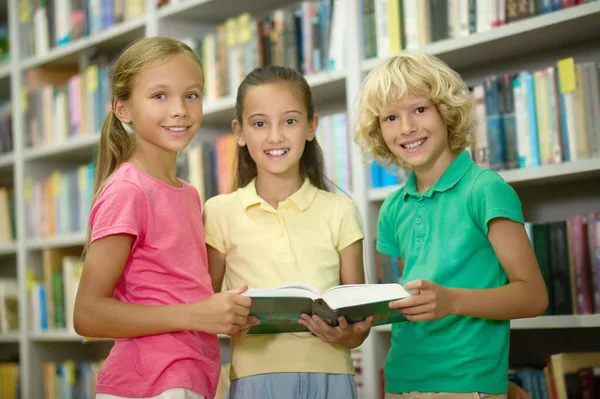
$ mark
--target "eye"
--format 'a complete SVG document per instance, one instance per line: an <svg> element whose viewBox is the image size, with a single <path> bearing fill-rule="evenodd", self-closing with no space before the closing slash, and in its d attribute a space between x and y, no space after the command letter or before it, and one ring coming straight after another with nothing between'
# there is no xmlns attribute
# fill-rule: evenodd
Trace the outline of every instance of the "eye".
<svg viewBox="0 0 600 399"><path fill-rule="evenodd" d="M262 121L258 121L253 123L253 126L255 126L259 128L260 128L264 127L265 123Z"/></svg>
<svg viewBox="0 0 600 399"><path fill-rule="evenodd" d="M416 113L421 114L425 112L426 111L426 107L419 107L416 109Z"/></svg>
<svg viewBox="0 0 600 399"><path fill-rule="evenodd" d="M385 117L384 120L386 122L392 122L396 120L396 116L392 115Z"/></svg>
<svg viewBox="0 0 600 399"><path fill-rule="evenodd" d="M164 93L158 93L152 96L152 98L161 99L167 98L166 97Z"/></svg>
<svg viewBox="0 0 600 399"><path fill-rule="evenodd" d="M196 99L200 96L197 93L193 92L194 93L189 93L187 96L188 99Z"/></svg>
<svg viewBox="0 0 600 399"><path fill-rule="evenodd" d="M287 119L285 122L285 124L290 125L295 124L297 121L295 119L289 118L291 119Z"/></svg>

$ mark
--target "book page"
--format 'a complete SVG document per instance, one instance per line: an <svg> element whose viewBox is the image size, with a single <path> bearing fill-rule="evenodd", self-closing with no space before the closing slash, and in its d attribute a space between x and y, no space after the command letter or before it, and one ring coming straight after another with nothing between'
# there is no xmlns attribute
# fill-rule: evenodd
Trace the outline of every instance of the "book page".
<svg viewBox="0 0 600 399"><path fill-rule="evenodd" d="M323 298L332 309L338 309L344 307L384 301L391 301L410 296L410 294L399 284L358 284L354 285L343 285L334 287L328 290L324 293Z"/></svg>
<svg viewBox="0 0 600 399"><path fill-rule="evenodd" d="M289 284L265 288L251 288L241 295L252 297L302 297L309 298L314 300L319 298L320 295L316 288L306 284L295 283L297 284Z"/></svg>

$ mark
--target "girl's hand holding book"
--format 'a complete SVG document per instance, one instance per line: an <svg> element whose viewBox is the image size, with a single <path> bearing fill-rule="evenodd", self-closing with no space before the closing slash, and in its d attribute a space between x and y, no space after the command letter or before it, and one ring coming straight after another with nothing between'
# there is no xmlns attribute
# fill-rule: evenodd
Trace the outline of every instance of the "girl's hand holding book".
<svg viewBox="0 0 600 399"><path fill-rule="evenodd" d="M395 309L406 317L407 320L413 321L436 320L455 313L453 309L453 295L451 289L441 286L433 282L419 279L406 283L403 288L412 293L410 297L390 302L390 308Z"/></svg>
<svg viewBox="0 0 600 399"><path fill-rule="evenodd" d="M216 294L201 301L188 305L189 313L189 321L190 325L188 329L214 334L226 334L235 335L246 331L254 325L258 324L258 320L253 317L248 318L251 304L251 298L240 295L248 289L247 285L225 292Z"/></svg>
<svg viewBox="0 0 600 399"><path fill-rule="evenodd" d="M360 346L366 337L367 333L371 327L372 321L372 317L368 317L365 321L352 324L348 324L343 316L338 318L339 326L333 327L326 321L317 316L312 317L304 313L298 323L305 326L315 335L325 342L333 344L338 344L350 349Z"/></svg>

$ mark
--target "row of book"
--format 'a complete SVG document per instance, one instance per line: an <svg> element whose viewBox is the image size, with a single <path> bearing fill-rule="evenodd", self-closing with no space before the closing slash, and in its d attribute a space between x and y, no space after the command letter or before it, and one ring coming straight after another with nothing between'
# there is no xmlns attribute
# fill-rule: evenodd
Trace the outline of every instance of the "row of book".
<svg viewBox="0 0 600 399"><path fill-rule="evenodd" d="M25 76L26 88L21 95L21 102L23 109L23 119L27 134L26 139L26 146L32 148L52 144L59 144L74 138L96 134L100 131L105 118L111 108L111 91L109 75L109 69L114 62L105 55L95 57L93 62L82 72L68 68L63 68L51 71L37 68L28 70Z"/></svg>
<svg viewBox="0 0 600 399"><path fill-rule="evenodd" d="M254 17L247 13L229 19L216 27L216 31L208 34L199 40L189 38L184 41L194 48L205 67L205 95L209 101L213 101L223 97L234 96L240 83L247 74L257 67L274 64L293 68L306 75L324 71L339 70L344 66L344 12L342 0L322 0L318 1L303 1L294 6L277 10L259 17Z"/></svg>
<svg viewBox="0 0 600 399"><path fill-rule="evenodd" d="M454 39L486 31L516 21L565 9L595 0L549 0L545 1L529 0L362 0L362 20L364 35L362 46L365 58L386 57L404 50L416 50L430 43L446 39Z"/></svg>
<svg viewBox="0 0 600 399"><path fill-rule="evenodd" d="M95 174L95 163L89 163L72 169L56 170L45 178L36 180L29 176L25 178L24 186L25 211L27 223L26 232L28 238L46 237L45 238L84 232L88 225L88 217L92 199Z"/></svg>
<svg viewBox="0 0 600 399"><path fill-rule="evenodd" d="M103 363L103 359L96 361L76 361L71 359L67 359L61 362L44 362L43 369L44 399L51 399L73 398L88 399L93 399L96 395L95 391L97 378Z"/></svg>
<svg viewBox="0 0 600 399"><path fill-rule="evenodd" d="M542 369L533 367L514 369L509 370L509 380L520 386L534 399L592 399L600 397L600 352L570 352L553 354L546 358L546 364Z"/></svg>
<svg viewBox="0 0 600 399"><path fill-rule="evenodd" d="M18 286L16 278L12 277L0 277L0 334L5 334L11 332L17 332L19 329L18 302Z"/></svg>
<svg viewBox="0 0 600 399"><path fill-rule="evenodd" d="M10 103L1 103L0 106L0 154L8 153L12 152L13 148L12 127L12 116L11 107Z"/></svg>
<svg viewBox="0 0 600 399"><path fill-rule="evenodd" d="M32 330L39 332L51 330L61 330L74 332L73 317L75 298L83 266L81 257L82 246L68 248L42 249L41 267L29 267L27 272L28 286L30 298L31 320Z"/></svg>
<svg viewBox="0 0 600 399"><path fill-rule="evenodd" d="M19 364L15 362L0 362L0 397L4 399L15 399L19 398L20 386L20 371Z"/></svg>
<svg viewBox="0 0 600 399"><path fill-rule="evenodd" d="M570 315L600 313L600 212L573 216L566 220L531 224L527 222L526 227L548 290L549 298L549 305L545 315Z"/></svg>
<svg viewBox="0 0 600 399"><path fill-rule="evenodd" d="M19 0L19 15L20 53L22 57L35 56L42 56L52 49L69 44L83 37L97 34L124 21L144 16L146 12L146 0L93 0L83 1L61 0Z"/></svg>
<svg viewBox="0 0 600 399"><path fill-rule="evenodd" d="M15 211L14 188L11 186L0 186L0 244L10 243L16 241L16 226Z"/></svg>
<svg viewBox="0 0 600 399"><path fill-rule="evenodd" d="M488 166L495 170L533 167L542 165L573 161L600 156L600 70L596 61L576 63L572 57L558 61L557 65L532 72L523 71L516 75L507 74L486 77L484 82L473 87L472 94L476 103L476 112L478 124L473 150L475 159L481 166Z"/></svg>

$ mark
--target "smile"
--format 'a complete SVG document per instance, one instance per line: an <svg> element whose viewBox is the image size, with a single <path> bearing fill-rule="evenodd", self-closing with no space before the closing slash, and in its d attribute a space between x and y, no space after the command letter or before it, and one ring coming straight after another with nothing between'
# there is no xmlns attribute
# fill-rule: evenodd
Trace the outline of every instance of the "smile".
<svg viewBox="0 0 600 399"><path fill-rule="evenodd" d="M189 126L163 126L163 128L170 132L172 135L177 136L182 136L186 134L188 132Z"/></svg>
<svg viewBox="0 0 600 399"><path fill-rule="evenodd" d="M273 149L275 150L270 150L264 151L269 157L274 158L278 158L284 156L290 150L288 149Z"/></svg>
<svg viewBox="0 0 600 399"><path fill-rule="evenodd" d="M420 147L425 143L427 139L423 139L408 144L404 144L400 145L405 149L410 150L416 149Z"/></svg>

